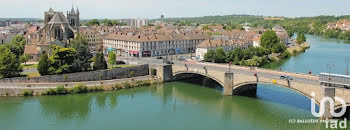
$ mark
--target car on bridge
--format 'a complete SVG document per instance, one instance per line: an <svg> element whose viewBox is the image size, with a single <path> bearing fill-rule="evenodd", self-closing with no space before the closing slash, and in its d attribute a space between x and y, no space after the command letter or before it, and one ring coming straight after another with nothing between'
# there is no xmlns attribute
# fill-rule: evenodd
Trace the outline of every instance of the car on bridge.
<svg viewBox="0 0 350 130"><path fill-rule="evenodd" d="M289 76L280 76L280 79L292 80L294 79Z"/></svg>

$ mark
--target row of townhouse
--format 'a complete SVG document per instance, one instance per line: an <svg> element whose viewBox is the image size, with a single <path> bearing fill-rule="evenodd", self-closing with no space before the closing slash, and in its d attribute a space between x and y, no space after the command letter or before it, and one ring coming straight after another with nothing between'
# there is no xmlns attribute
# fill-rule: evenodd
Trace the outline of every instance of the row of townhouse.
<svg viewBox="0 0 350 130"><path fill-rule="evenodd" d="M111 51L116 51L120 55L125 55L142 57L155 56L161 56L171 54L182 54L194 52L197 45L209 37L203 33L196 32L194 33L187 33L165 32L161 33L155 33L147 34L141 33L137 34L133 33L114 33L107 36L103 39L104 52L107 53Z"/></svg>
<svg viewBox="0 0 350 130"><path fill-rule="evenodd" d="M253 42L249 40L241 39L233 39L229 40L219 39L206 39L206 40L199 44L196 49L196 57L200 60L204 60L205 53L206 55L209 50L215 50L220 47L226 52L233 50L236 48L246 49L250 47L251 46L253 46Z"/></svg>

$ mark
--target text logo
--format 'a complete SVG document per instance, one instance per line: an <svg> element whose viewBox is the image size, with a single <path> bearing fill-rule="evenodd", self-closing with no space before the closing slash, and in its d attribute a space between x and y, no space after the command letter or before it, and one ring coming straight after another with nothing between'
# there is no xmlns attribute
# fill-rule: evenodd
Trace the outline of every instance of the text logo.
<svg viewBox="0 0 350 130"><path fill-rule="evenodd" d="M316 112L315 104L315 94L313 91L311 94L312 98L311 99L311 111L312 115L316 117L320 117L324 115L326 107L326 102L329 102L330 107L329 105L331 115L334 117L340 117L344 115L346 111L346 103L342 98L338 97L334 97L334 101L332 98L328 97L323 97L320 102L319 111L319 113ZM334 102L337 101L342 104L342 108L340 112L336 113L334 109L335 107Z"/></svg>

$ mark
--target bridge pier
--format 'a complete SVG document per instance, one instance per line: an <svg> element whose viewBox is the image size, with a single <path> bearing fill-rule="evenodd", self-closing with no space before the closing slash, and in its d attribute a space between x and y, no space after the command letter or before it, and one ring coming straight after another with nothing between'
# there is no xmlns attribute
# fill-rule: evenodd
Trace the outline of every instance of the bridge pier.
<svg viewBox="0 0 350 130"><path fill-rule="evenodd" d="M334 101L335 93L335 88L328 87L324 87L323 90L323 97L328 97L332 98L333 102ZM325 108L325 112L322 116L321 119L331 119L334 117L331 114L330 107L331 107L329 102L325 102L324 106ZM321 108L321 103L320 106ZM332 107L334 107L333 105Z"/></svg>
<svg viewBox="0 0 350 130"><path fill-rule="evenodd" d="M234 78L234 74L232 73L225 73L225 77L223 89L223 94L224 96L228 96L233 95L232 88L233 90Z"/></svg>
<svg viewBox="0 0 350 130"><path fill-rule="evenodd" d="M156 68L157 72L156 73L159 78L164 82L168 82L173 80L173 74L172 65L161 65L161 66Z"/></svg>

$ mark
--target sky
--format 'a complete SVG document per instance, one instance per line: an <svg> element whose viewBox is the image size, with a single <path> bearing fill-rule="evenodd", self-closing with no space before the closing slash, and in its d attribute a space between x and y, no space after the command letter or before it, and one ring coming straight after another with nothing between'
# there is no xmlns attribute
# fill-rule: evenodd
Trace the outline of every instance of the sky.
<svg viewBox="0 0 350 130"><path fill-rule="evenodd" d="M298 17L305 16L332 15L350 15L350 0L0 0L0 18L44 18L44 12L48 10L51 6L56 11L66 12L72 8L72 6L79 8L81 15L81 19L89 19L96 18L100 19L105 18L113 19L128 18L147 18L151 19L155 18L159 18L162 13L166 18L173 17L193 17L219 15L242 14L254 15L273 16Z"/></svg>

